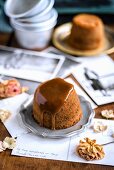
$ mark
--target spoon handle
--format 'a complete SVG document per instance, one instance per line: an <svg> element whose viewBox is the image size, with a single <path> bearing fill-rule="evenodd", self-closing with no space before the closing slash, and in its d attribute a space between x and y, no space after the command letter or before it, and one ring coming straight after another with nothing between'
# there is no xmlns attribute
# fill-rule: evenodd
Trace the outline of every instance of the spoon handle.
<svg viewBox="0 0 114 170"><path fill-rule="evenodd" d="M114 143L114 141L113 141L106 143L102 144L102 146L107 145L113 143Z"/></svg>

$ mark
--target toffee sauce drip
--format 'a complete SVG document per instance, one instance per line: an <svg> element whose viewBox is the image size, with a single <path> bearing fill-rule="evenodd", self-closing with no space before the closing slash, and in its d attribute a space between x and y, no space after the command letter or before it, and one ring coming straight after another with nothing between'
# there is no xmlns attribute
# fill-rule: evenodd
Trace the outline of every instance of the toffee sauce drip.
<svg viewBox="0 0 114 170"><path fill-rule="evenodd" d="M41 113L40 122L41 120L41 126L43 126L43 120L45 112L52 115L51 116L52 125L51 129L55 129L55 117L57 113L63 105L64 103L67 99L69 95L74 88L73 85L67 82L60 78L55 78L40 85L40 87L39 87L36 99L36 101L39 106Z"/></svg>

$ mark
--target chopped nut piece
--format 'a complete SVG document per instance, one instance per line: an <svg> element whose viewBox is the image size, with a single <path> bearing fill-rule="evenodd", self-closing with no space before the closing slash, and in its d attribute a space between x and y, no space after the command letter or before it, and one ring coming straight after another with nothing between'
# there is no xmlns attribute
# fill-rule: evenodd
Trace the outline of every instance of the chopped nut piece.
<svg viewBox="0 0 114 170"><path fill-rule="evenodd" d="M3 147L3 142L1 140L0 143L0 152L2 152L6 149Z"/></svg>
<svg viewBox="0 0 114 170"><path fill-rule="evenodd" d="M93 126L94 133L95 132L97 133L105 131L107 129L107 125L104 125L102 122L98 121L99 122L95 122Z"/></svg>
<svg viewBox="0 0 114 170"><path fill-rule="evenodd" d="M27 87L22 87L21 91L22 93L28 91L30 89Z"/></svg>
<svg viewBox="0 0 114 170"><path fill-rule="evenodd" d="M12 113L7 110L4 110L0 109L0 119L3 123L4 122L10 117L11 114Z"/></svg>
<svg viewBox="0 0 114 170"><path fill-rule="evenodd" d="M15 138L7 137L6 137L3 142L3 146L6 150L6 148L10 149L14 149L14 148L16 145L16 139Z"/></svg>
<svg viewBox="0 0 114 170"><path fill-rule="evenodd" d="M80 140L79 146L77 147L77 151L80 156L85 159L89 161L92 160L96 160L103 159L105 155L104 150L103 152L103 147L101 145L97 144L96 145L96 140L92 140L88 138L85 138L85 141Z"/></svg>
<svg viewBox="0 0 114 170"><path fill-rule="evenodd" d="M101 110L101 115L106 118L114 118L114 111L112 110L103 110L102 112Z"/></svg>

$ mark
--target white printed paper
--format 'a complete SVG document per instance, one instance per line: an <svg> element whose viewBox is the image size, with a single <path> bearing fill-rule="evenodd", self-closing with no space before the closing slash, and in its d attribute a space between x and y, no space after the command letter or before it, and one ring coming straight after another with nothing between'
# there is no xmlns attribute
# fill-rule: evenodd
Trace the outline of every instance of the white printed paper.
<svg viewBox="0 0 114 170"><path fill-rule="evenodd" d="M97 58L103 56L105 55L103 54L98 55L94 56L96 55L92 56L75 56L65 53L64 52L59 50L54 47L50 46L52 47L49 47L42 51L45 52L52 53L53 54L62 55L66 57L68 59L73 61L77 63L82 63L88 61L94 61L92 60L96 59L97 56Z"/></svg>
<svg viewBox="0 0 114 170"><path fill-rule="evenodd" d="M73 84L77 94L84 97L86 100L90 102L92 109L95 109L97 106L89 97L80 87L76 84L72 78L65 78L65 80L72 84Z"/></svg>
<svg viewBox="0 0 114 170"><path fill-rule="evenodd" d="M64 61L64 56L57 55L39 52L31 51L22 49L12 48L8 47L0 46L0 59L1 57L0 64L0 74L11 76L13 76L19 78L35 81L42 82L55 77L59 71Z"/></svg>
<svg viewBox="0 0 114 170"><path fill-rule="evenodd" d="M114 166L114 161L113 156L114 154L113 143L108 145L105 145L104 148L105 156L102 160L88 161L85 160L80 157L76 151L76 149L78 145L80 140L86 138L84 137L88 137L91 139L96 139L98 144L104 144L109 142L114 141L114 140L111 136L107 136L102 133L96 133L91 129L87 129L87 130L79 135L68 138L57 139L43 138L35 135L31 133L22 135L23 136L18 137L17 142L17 146L13 149L12 154L13 155L29 157L42 158L47 159L60 160L85 163L99 164L106 165L110 165ZM114 124L113 126L111 125L110 129L114 129ZM110 126L110 123L107 125Z"/></svg>
<svg viewBox="0 0 114 170"><path fill-rule="evenodd" d="M15 149L12 151L12 155L16 155L29 157L44 158L53 159L62 160L67 159L67 155L69 146L69 138L58 139L54 139L44 138L37 136L31 133L30 133L22 136L18 137L17 141L17 145Z"/></svg>
<svg viewBox="0 0 114 170"><path fill-rule="evenodd" d="M19 111L21 104L22 104L28 99L29 95L25 93L21 93L23 94L20 94L14 97L9 97L11 98L4 99L0 101L0 109L7 110L11 112L11 115L4 123L5 126L12 137L16 137L19 136L24 133L28 133L28 131L24 126L21 119L20 118Z"/></svg>
<svg viewBox="0 0 114 170"><path fill-rule="evenodd" d="M108 103L114 102L114 64L113 60L109 57L105 55L100 57L99 57L95 59L92 61L86 62L80 65L75 69L71 72L78 81L84 89L97 105L100 105Z"/></svg>

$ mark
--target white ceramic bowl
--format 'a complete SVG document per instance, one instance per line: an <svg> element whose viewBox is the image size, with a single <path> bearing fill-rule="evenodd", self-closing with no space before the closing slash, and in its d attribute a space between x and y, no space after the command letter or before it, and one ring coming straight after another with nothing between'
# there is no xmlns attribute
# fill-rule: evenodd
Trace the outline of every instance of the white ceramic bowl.
<svg viewBox="0 0 114 170"><path fill-rule="evenodd" d="M18 21L21 22L42 22L48 20L50 18L52 14L51 15L52 12L52 8L54 4L54 0L48 0L48 4L46 8L45 8L43 12L42 10L42 12L37 14L32 17L19 18Z"/></svg>
<svg viewBox="0 0 114 170"><path fill-rule="evenodd" d="M58 15L57 11L53 8L50 14L51 14L49 19L45 21L41 22L43 21L39 22L34 22L36 23L32 22L34 23L30 22L31 23L27 22L20 22L20 20L11 18L11 22L14 26L18 27L22 27L22 28L31 30L32 29L42 29L40 30L44 29L50 25L52 25L57 19Z"/></svg>
<svg viewBox="0 0 114 170"><path fill-rule="evenodd" d="M24 47L24 48L31 49L42 49L47 46L50 40L52 35L53 29L57 22L57 14L56 10L54 10L55 12L54 11L52 18L44 22L42 22L35 24L29 24L25 25L21 24L18 24L15 19L11 19L11 24L15 31L15 34L18 41L20 45Z"/></svg>
<svg viewBox="0 0 114 170"><path fill-rule="evenodd" d="M15 30L15 34L16 38L21 46L28 49L41 49L45 48L48 44L50 40L52 35L53 29L56 24L56 21L53 25L53 26L52 26L46 30L33 30L33 31L21 29L14 28Z"/></svg>
<svg viewBox="0 0 114 170"><path fill-rule="evenodd" d="M47 6L49 2L48 0L7 0L5 4L4 8L6 15L7 15L12 18L28 17L33 16L33 15L41 13Z"/></svg>

